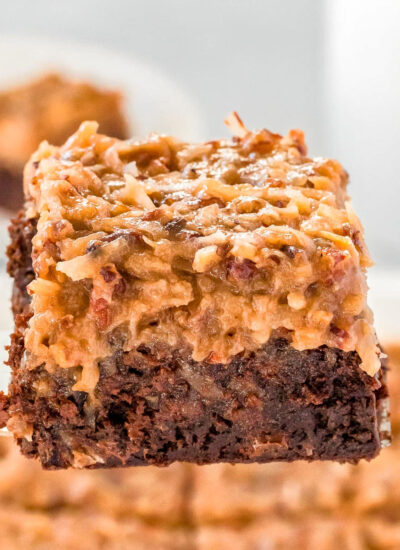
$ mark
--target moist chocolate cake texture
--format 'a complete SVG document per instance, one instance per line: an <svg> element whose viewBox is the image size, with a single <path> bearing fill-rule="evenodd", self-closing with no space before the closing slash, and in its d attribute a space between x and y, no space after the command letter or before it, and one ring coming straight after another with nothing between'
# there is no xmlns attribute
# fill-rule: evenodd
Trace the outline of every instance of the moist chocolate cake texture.
<svg viewBox="0 0 400 550"><path fill-rule="evenodd" d="M96 133L96 124L86 123L60 148L43 143L25 169L25 210L12 222L9 270L14 279L13 308L16 326L9 352L12 377L7 404L8 425L25 455L39 458L45 468L108 467L155 464L166 465L175 461L205 463L315 460L355 461L374 457L389 438L387 394L380 354L366 301L365 269L370 263L360 224L346 195L347 174L337 161L309 158L301 131L293 131L285 138L267 131L249 132L235 114L229 121L236 134L232 141L220 140L198 145L183 143L170 137L154 135L141 142L116 140Z"/></svg>

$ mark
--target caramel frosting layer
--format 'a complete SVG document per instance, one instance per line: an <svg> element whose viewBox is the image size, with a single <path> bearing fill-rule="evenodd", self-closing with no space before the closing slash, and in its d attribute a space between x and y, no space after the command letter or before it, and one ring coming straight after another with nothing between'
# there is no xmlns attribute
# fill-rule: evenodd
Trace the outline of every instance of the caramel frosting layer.
<svg viewBox="0 0 400 550"><path fill-rule="evenodd" d="M236 134L232 140L217 140L199 144L183 143L171 137L153 134L143 141L122 141L98 134L96 123L87 122L60 148L43 143L27 165L24 178L27 216L39 219L33 243L33 265L36 277L29 287L33 314L25 338L27 368L45 363L48 369L77 367L75 390L91 391L98 381L98 363L113 354L116 348L130 350L142 345L164 345L190 348L194 360L227 363L237 353L254 350L266 343L274 330L283 330L296 349L314 348L325 345L359 353L362 369L373 376L381 367L371 314L367 306L365 270L371 263L363 238L363 231L346 194L347 174L336 160L308 157L302 131L294 130L284 137L265 130L249 132L234 113L228 122Z"/></svg>

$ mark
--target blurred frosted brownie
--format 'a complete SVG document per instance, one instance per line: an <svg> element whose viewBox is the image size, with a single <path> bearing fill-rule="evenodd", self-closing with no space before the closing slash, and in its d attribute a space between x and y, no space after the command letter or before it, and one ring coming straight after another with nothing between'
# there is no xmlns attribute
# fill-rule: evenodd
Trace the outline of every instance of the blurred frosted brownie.
<svg viewBox="0 0 400 550"><path fill-rule="evenodd" d="M41 469L37 461L29 461L19 453L11 438L1 437L0 442L0 509L5 508L29 510L39 510L50 514L54 510L62 511L71 510L77 514L83 511L91 515L107 515L115 521L126 518L133 518L162 526L174 527L183 523L187 514L186 491L191 482L191 473L185 464L175 464L167 469L151 467L146 469L102 470L95 471L77 470L50 472Z"/></svg>
<svg viewBox="0 0 400 550"><path fill-rule="evenodd" d="M296 520L285 520L274 518L266 518L249 526L238 528L226 526L222 527L208 526L201 527L195 534L196 550L286 550L290 549L313 550L398 550L400 546L400 525L384 519L369 518L364 520L342 517L325 517L316 515Z"/></svg>
<svg viewBox="0 0 400 550"><path fill-rule="evenodd" d="M12 509L0 510L0 534L2 550L19 550L23 549L36 550L89 550L195 550L188 535L183 529L169 529L141 522L131 518L115 520L107 514L91 514L81 509L78 514L70 510L56 511L51 514L47 514L40 510L27 510Z"/></svg>
<svg viewBox="0 0 400 550"><path fill-rule="evenodd" d="M19 550L24 547L33 550L101 549L130 550L187 550L191 548L187 531L184 526L187 518L185 497L189 471L185 465L177 464L167 469L156 468L94 471L76 470L53 472L42 471L38 462L26 460L13 445L12 439L1 437L0 442L0 537L2 550Z"/></svg>
<svg viewBox="0 0 400 550"><path fill-rule="evenodd" d="M343 518L329 518L317 516L313 516L297 521L266 517L256 523L242 527L226 526L203 526L195 534L196 550L286 550L290 549L299 550L367 550L372 547L365 546L363 527L360 523Z"/></svg>
<svg viewBox="0 0 400 550"><path fill-rule="evenodd" d="M302 462L288 465L284 463L264 464L211 465L193 470L193 487L191 503L191 514L196 523L242 524L250 520L273 515L302 515L315 511L329 513L341 508L345 509L348 496L353 482L354 466L347 464L330 463L322 462L310 464ZM211 500L209 494L214 494Z"/></svg>
<svg viewBox="0 0 400 550"><path fill-rule="evenodd" d="M122 98L118 92L97 88L88 83L68 79L56 74L50 74L23 86L0 92L0 176L1 206L14 209L19 208L23 203L22 182L23 167L40 142L45 139L56 145L61 145L79 126L83 120L98 120L102 132L121 138L127 137L126 121L122 109Z"/></svg>
<svg viewBox="0 0 400 550"><path fill-rule="evenodd" d="M291 461L298 459L352 461L375 456L388 436L387 401L379 350L366 301L365 269L370 263L360 224L346 195L347 175L338 162L322 158L309 158L301 131L292 131L285 138L265 130L250 133L235 115L229 120L236 137L199 144L183 143L171 137L153 134L143 141L120 141L97 133L95 123L86 123L60 148L43 143L25 169L25 209L12 224L9 271L15 279L13 303L16 324L9 359L13 371L9 394L9 426L26 456L39 457L45 468L125 466L189 461L197 463Z"/></svg>

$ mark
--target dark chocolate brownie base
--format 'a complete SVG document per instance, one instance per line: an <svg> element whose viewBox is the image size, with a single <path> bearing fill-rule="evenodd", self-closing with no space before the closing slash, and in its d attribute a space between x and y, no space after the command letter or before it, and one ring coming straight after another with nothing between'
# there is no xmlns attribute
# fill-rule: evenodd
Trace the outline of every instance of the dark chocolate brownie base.
<svg viewBox="0 0 400 550"><path fill-rule="evenodd" d="M371 459L380 451L382 435L378 425L379 411L385 403L386 386L359 369L360 360L358 354L325 347L300 352L292 348L286 338L278 334L257 352L238 356L228 365L194 362L187 351L144 347L128 353L118 351L118 340L115 354L100 365L100 380L96 389L96 405L91 404L86 393L72 391L73 380L71 369L61 369L51 376L43 366L27 373L19 367L24 350L23 332L29 319L28 299L25 288L33 276L29 259L30 241L36 228L21 216L14 221L11 230L13 242L9 249L9 269L15 280L13 306L16 322L9 358L13 373L9 394L11 412L20 411L26 421L33 424L32 438L18 440L24 455L40 458L44 468L64 468L74 464L73 448L86 457L80 465L91 467L109 467L152 464L165 465L177 460L201 463L286 461L319 459L355 462L361 458ZM48 389L41 398L34 389L39 383Z"/></svg>

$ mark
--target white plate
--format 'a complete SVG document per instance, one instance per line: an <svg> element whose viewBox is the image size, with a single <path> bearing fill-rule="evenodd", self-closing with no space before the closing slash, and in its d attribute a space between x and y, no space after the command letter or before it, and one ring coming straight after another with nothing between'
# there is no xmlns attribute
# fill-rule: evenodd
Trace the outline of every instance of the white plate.
<svg viewBox="0 0 400 550"><path fill-rule="evenodd" d="M183 139L198 140L204 138L203 118L194 99L190 97L171 79L155 68L151 67L129 55L124 55L94 44L62 40L10 35L1 35L0 40L0 88L6 88L14 84L19 84L46 71L59 71L70 76L85 79L98 84L122 90L126 97L126 107L128 116L135 134L141 136L153 131L175 135Z"/></svg>

